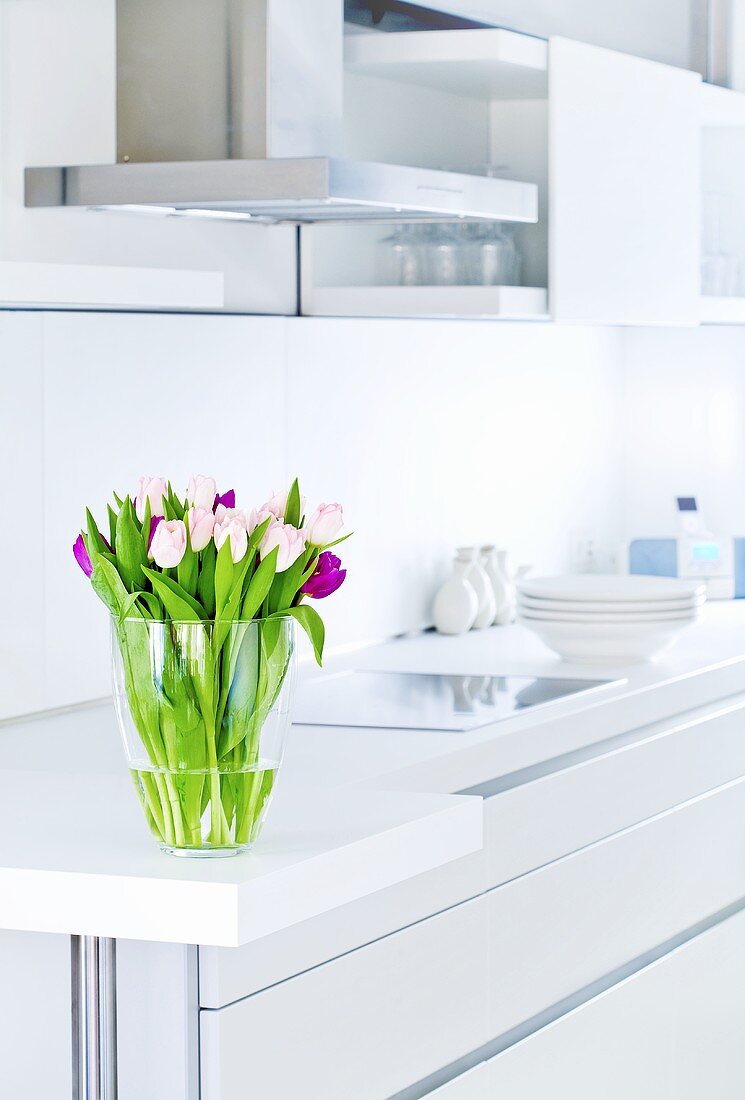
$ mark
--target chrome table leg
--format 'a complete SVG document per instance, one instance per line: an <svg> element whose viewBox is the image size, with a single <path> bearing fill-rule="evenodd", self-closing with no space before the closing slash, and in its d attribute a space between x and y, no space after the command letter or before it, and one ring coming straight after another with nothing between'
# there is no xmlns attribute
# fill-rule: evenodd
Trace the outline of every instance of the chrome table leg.
<svg viewBox="0 0 745 1100"><path fill-rule="evenodd" d="M116 941L110 938L91 936L71 936L73 1100L117 1100L116 977Z"/></svg>

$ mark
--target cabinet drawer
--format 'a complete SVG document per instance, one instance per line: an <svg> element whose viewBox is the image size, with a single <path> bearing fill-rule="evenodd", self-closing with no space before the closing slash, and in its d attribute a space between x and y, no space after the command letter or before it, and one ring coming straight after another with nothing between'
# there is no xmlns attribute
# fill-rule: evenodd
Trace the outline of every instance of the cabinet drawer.
<svg viewBox="0 0 745 1100"><path fill-rule="evenodd" d="M203 1100L249 1100L258 1096L280 1100L382 1100L483 1044L488 1037L487 908L483 899L474 900L221 1010L203 1010L200 1015Z"/></svg>
<svg viewBox="0 0 745 1100"><path fill-rule="evenodd" d="M745 896L745 777L444 912L222 1009L201 1012L203 1100L242 1100L252 1095L331 1100L383 1100L533 1018Z"/></svg>
<svg viewBox="0 0 745 1100"><path fill-rule="evenodd" d="M496 886L647 819L745 774L745 700L734 704L706 708L689 717L654 726L627 736L627 743L574 765L564 766L532 781L528 770L527 780L502 790L503 783L481 785L468 791L485 797L484 811L488 885ZM489 796L495 786L500 792Z"/></svg>
<svg viewBox="0 0 745 1100"><path fill-rule="evenodd" d="M428 1094L430 1100L485 1100L491 1096L505 1100L550 1097L555 1100L665 1100L739 1100L745 1093L745 1047L742 1042L742 1021L745 1016L745 913L740 912L546 1027Z"/></svg>
<svg viewBox="0 0 745 1100"><path fill-rule="evenodd" d="M514 776L507 790L502 780L471 789L485 797L485 850L296 926L291 927L242 948L200 948L200 1002L205 1007L221 1007L477 895L745 774L745 700L733 703L702 708L685 719L669 720L626 735L627 740L579 762L576 755L554 761L549 772L536 779L534 769Z"/></svg>
<svg viewBox="0 0 745 1100"><path fill-rule="evenodd" d="M494 995L491 1005L491 1035L496 1038L562 1000L745 897L745 779L741 779L490 892L490 945Z"/></svg>

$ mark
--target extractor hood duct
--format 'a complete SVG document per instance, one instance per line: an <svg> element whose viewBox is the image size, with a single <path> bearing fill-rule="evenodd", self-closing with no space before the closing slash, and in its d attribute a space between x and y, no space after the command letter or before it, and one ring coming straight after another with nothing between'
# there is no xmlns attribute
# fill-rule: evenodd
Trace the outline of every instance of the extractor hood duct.
<svg viewBox="0 0 745 1100"><path fill-rule="evenodd" d="M343 0L313 0L312 4L289 0L228 0L230 21L230 160L167 160L26 169L26 205L87 207L180 215L239 216L264 222L373 221L459 218L531 222L537 219L537 191L533 185L491 178L341 158L343 77Z"/></svg>

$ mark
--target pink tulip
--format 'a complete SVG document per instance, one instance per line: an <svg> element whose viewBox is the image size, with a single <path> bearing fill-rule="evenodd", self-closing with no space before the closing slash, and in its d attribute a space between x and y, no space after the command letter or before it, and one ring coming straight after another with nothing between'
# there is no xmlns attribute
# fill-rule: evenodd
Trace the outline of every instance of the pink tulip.
<svg viewBox="0 0 745 1100"><path fill-rule="evenodd" d="M266 505L259 509L251 509L247 521L247 529L249 534L253 534L256 528L260 526L267 519L271 520L270 526L273 526L277 521L274 513L268 509Z"/></svg>
<svg viewBox="0 0 745 1100"><path fill-rule="evenodd" d="M274 547L278 548L276 572L285 572L305 551L305 540L303 532L291 525L277 522L269 527L260 544L260 558L264 559Z"/></svg>
<svg viewBox="0 0 745 1100"><path fill-rule="evenodd" d="M192 507L188 512L187 516L191 546L194 551L201 551L208 545L212 537L215 521L215 517L210 507Z"/></svg>
<svg viewBox="0 0 745 1100"><path fill-rule="evenodd" d="M334 541L343 525L342 507L338 504L320 504L315 510L305 525L305 532L309 543L314 546L324 546Z"/></svg>
<svg viewBox="0 0 745 1100"><path fill-rule="evenodd" d="M244 511L233 507L227 507L222 504L218 504L214 513L216 526L226 523L227 521L234 520L248 529L248 519Z"/></svg>
<svg viewBox="0 0 745 1100"><path fill-rule="evenodd" d="M195 508L212 510L216 494L216 482L214 478L197 475L193 475L189 482L186 495L186 500L188 504Z"/></svg>
<svg viewBox="0 0 745 1100"><path fill-rule="evenodd" d="M149 500L151 516L164 514L164 497L167 497L168 489L167 480L161 477L142 476L139 480L137 493L135 497L135 510L138 519L142 522L145 514L146 501Z"/></svg>
<svg viewBox="0 0 745 1100"><path fill-rule="evenodd" d="M164 569L177 567L185 555L187 544L186 526L182 520L161 520L155 529L150 546L150 555L158 566Z"/></svg>
<svg viewBox="0 0 745 1100"><path fill-rule="evenodd" d="M247 517L243 511L233 508L227 508L223 505L218 505L215 515L214 534L215 546L219 550L227 538L230 540L231 554L234 563L240 561L246 553L248 544Z"/></svg>
<svg viewBox="0 0 745 1100"><path fill-rule="evenodd" d="M278 520L283 520L286 512L289 489L279 493L272 491L272 495L259 511L272 513ZM300 497L300 512L301 518L304 512L306 501L306 497Z"/></svg>

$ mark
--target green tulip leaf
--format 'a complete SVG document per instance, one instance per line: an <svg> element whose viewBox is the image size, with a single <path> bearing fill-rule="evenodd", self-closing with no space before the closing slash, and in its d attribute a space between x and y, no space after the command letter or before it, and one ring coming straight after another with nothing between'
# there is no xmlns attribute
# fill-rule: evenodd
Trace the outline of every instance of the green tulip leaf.
<svg viewBox="0 0 745 1100"><path fill-rule="evenodd" d="M278 547L274 547L270 552L259 564L250 581L241 612L241 618L245 620L252 619L257 613L270 591L275 575L278 552Z"/></svg>
<svg viewBox="0 0 745 1100"><path fill-rule="evenodd" d="M215 585L216 553L214 543L212 539L201 555L201 565L197 585L197 595L209 618L213 618L216 610L215 603Z"/></svg>
<svg viewBox="0 0 745 1100"><path fill-rule="evenodd" d="M325 629L323 621L316 611L310 605L302 604L277 613L277 617L281 615L291 615L305 631L313 647L315 657L319 667L322 663L322 658L325 639Z"/></svg>
<svg viewBox="0 0 745 1100"><path fill-rule="evenodd" d="M143 566L142 571L151 583L154 591L162 602L170 618L176 621L202 621L205 617L203 609L177 582L161 573L156 572Z"/></svg>
<svg viewBox="0 0 745 1100"><path fill-rule="evenodd" d="M115 566L102 555L94 551L91 556L93 567L91 582L93 589L109 610L114 617L119 618L129 595Z"/></svg>
<svg viewBox="0 0 745 1100"><path fill-rule="evenodd" d="M301 505L301 500L298 479L296 478L293 482L288 494L284 520L285 522L294 526L299 527L301 517L300 513Z"/></svg>
<svg viewBox="0 0 745 1100"><path fill-rule="evenodd" d="M119 514L117 525L117 558L118 568L125 586L129 592L133 592L141 587L141 567L147 565L147 554L131 500L128 496Z"/></svg>

